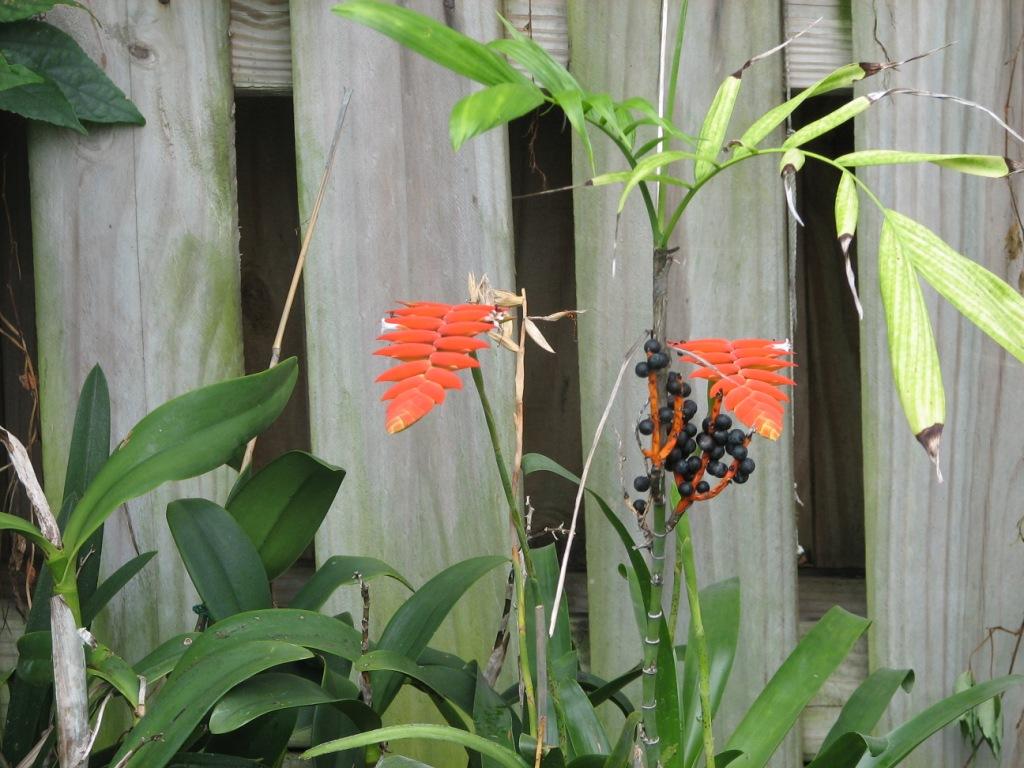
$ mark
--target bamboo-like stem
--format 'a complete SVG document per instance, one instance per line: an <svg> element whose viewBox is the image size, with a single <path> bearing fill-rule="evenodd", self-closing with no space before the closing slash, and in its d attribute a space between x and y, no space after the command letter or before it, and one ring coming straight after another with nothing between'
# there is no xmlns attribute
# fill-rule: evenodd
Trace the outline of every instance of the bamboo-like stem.
<svg viewBox="0 0 1024 768"><path fill-rule="evenodd" d="M308 251L318 219L321 207L337 154L337 149L352 93L351 89L345 88L342 94L342 99L332 141L321 177L313 206L293 272L292 278L279 321L278 328L273 341L268 369L278 363L288 320L301 279ZM252 461L257 440L254 436L247 445L239 471L240 476L248 469Z"/></svg>
<svg viewBox="0 0 1024 768"><path fill-rule="evenodd" d="M642 675L642 712L644 731L644 742L648 766L660 766L660 737L657 726L657 697L656 693L657 665L661 628L664 618L662 599L665 551L665 509L664 498L659 498L652 503L651 535L651 578L649 603L647 607L647 621L644 641Z"/></svg>
<svg viewBox="0 0 1024 768"><path fill-rule="evenodd" d="M701 709L701 720L706 768L715 768L715 757L711 702L710 701L710 665L706 637L702 619L691 530L688 517L684 515L679 524L680 533L678 539L680 546L677 556L683 563L682 568L684 575L699 668L698 686Z"/></svg>

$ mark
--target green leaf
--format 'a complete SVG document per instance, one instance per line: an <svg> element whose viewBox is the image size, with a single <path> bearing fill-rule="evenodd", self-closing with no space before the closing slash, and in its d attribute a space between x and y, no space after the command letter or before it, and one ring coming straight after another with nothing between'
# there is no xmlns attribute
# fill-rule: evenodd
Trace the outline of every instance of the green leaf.
<svg viewBox="0 0 1024 768"><path fill-rule="evenodd" d="M261 763L245 758L229 755L206 753L192 753L182 752L173 756L167 764L167 768L262 768Z"/></svg>
<svg viewBox="0 0 1024 768"><path fill-rule="evenodd" d="M22 20L48 11L58 4L81 7L79 3L72 0L0 0L0 23L7 23Z"/></svg>
<svg viewBox="0 0 1024 768"><path fill-rule="evenodd" d="M351 0L332 8L334 13L380 32L404 46L454 72L486 85L527 81L508 62L482 44L431 18L399 6L373 0Z"/></svg>
<svg viewBox="0 0 1024 768"><path fill-rule="evenodd" d="M79 120L101 123L122 123L145 125L145 120L136 108L68 34L44 22L26 20L0 26L0 50L13 63L23 65L47 78L57 86L71 105Z"/></svg>
<svg viewBox="0 0 1024 768"><path fill-rule="evenodd" d="M399 573L386 563L376 558L338 555L330 558L319 567L293 598L290 604L291 608L310 610L319 610L335 590L342 586L359 583L359 575L365 581L384 576L394 579L413 591L413 586Z"/></svg>
<svg viewBox="0 0 1024 768"><path fill-rule="evenodd" d="M588 183L593 186L598 186L625 181L625 185L619 199L617 211L621 214L629 194L640 183L648 180L657 173L660 168L683 159L692 159L698 156L690 152L678 150L669 150L644 157L631 171L612 172L593 177Z"/></svg>
<svg viewBox="0 0 1024 768"><path fill-rule="evenodd" d="M4 57L0 54L0 91L31 84L44 82L44 78L25 67L17 64L13 65L9 64ZM3 11L3 6L0 4L0 15Z"/></svg>
<svg viewBox="0 0 1024 768"><path fill-rule="evenodd" d="M213 752L230 754L258 761L261 766L281 766L289 742L296 729L300 710L295 708L286 708L265 714L237 729L223 734L212 734L206 742L206 748Z"/></svg>
<svg viewBox="0 0 1024 768"><path fill-rule="evenodd" d="M508 562L506 558L497 556L484 556L465 560L446 569L428 581L396 610L379 638L376 649L394 651L411 658L417 658L446 616L469 587L494 568ZM396 695L401 684L401 675L390 671L374 672L371 677L375 711L383 713Z"/></svg>
<svg viewBox="0 0 1024 768"><path fill-rule="evenodd" d="M886 317L890 355L894 378L903 409L912 430L938 468L938 453L945 416L945 401L938 354L926 306L902 233L897 228L897 220L886 215L882 228L879 249L879 280Z"/></svg>
<svg viewBox="0 0 1024 768"><path fill-rule="evenodd" d="M696 150L697 158L695 165L694 176L695 181L699 182L708 177L716 167L715 161L724 144L726 133L741 86L741 79L738 73L727 77L720 86L704 119Z"/></svg>
<svg viewBox="0 0 1024 768"><path fill-rule="evenodd" d="M552 93L551 97L564 113L566 118L575 130L586 153L591 168L594 168L594 160L593 149L586 129L583 105L583 92L577 87L563 90Z"/></svg>
<svg viewBox="0 0 1024 768"><path fill-rule="evenodd" d="M501 38L488 43L488 48L502 53L518 63L543 87L551 93L572 90L581 90L577 80L541 46L530 37L521 32L505 18L498 15L510 38Z"/></svg>
<svg viewBox="0 0 1024 768"><path fill-rule="evenodd" d="M545 655L548 661L565 658L571 653L572 647L567 600L561 600L553 634L549 638L551 617L560 569L556 545L554 543L531 550L533 568L534 588L527 593L526 628L526 641L531 673L537 680L537 645L536 606L543 606L546 627L540 640L546 646ZM571 672L574 680L578 669Z"/></svg>
<svg viewBox="0 0 1024 768"><path fill-rule="evenodd" d="M53 682L52 648L52 638L49 630L40 630L26 633L17 639L18 661L16 672L17 678L32 686L44 686Z"/></svg>
<svg viewBox="0 0 1024 768"><path fill-rule="evenodd" d="M140 681L139 676L129 664L105 645L98 644L94 647L87 647L86 652L87 673L106 681L116 689L127 701L133 709L137 709L139 705Z"/></svg>
<svg viewBox="0 0 1024 768"><path fill-rule="evenodd" d="M874 728L887 708L893 696L900 688L909 692L914 685L914 672L909 669L880 668L869 675L857 688L843 707L837 720L826 736L821 747L822 752L848 732L870 733Z"/></svg>
<svg viewBox="0 0 1024 768"><path fill-rule="evenodd" d="M859 214L859 200L856 181L853 174L845 171L841 174L835 201L835 216L837 237L844 254L848 253L850 244L855 233Z"/></svg>
<svg viewBox="0 0 1024 768"><path fill-rule="evenodd" d="M1024 676L1014 675L988 681L946 698L924 710L907 722L889 732L886 736L888 746L880 754L866 757L859 763L858 768L889 768L899 763L926 739L954 721L968 710L1024 681Z"/></svg>
<svg viewBox="0 0 1024 768"><path fill-rule="evenodd" d="M254 641L243 643L223 643L189 667L171 675L154 701L148 705L146 714L125 737L120 748L110 762L114 765L127 758L124 768L138 768L163 765L182 746L210 708L226 693L240 683L269 668L312 657L306 649L286 642Z"/></svg>
<svg viewBox="0 0 1024 768"><path fill-rule="evenodd" d="M737 148L734 157L748 156L754 148L779 126L805 101L811 97L842 88L850 88L856 82L864 78L867 74L860 64L854 63L840 67L787 101L771 109L755 121L744 133L739 140L741 146Z"/></svg>
<svg viewBox="0 0 1024 768"><path fill-rule="evenodd" d="M272 602L266 575L258 554L246 534L230 514L217 504L204 499L182 499L170 503L167 508L167 522L176 545L191 579L213 619L221 619L241 612L271 607Z"/></svg>
<svg viewBox="0 0 1024 768"><path fill-rule="evenodd" d="M823 744L816 756L807 768L856 768L866 753L873 755L880 754L887 747L887 740L883 738L876 738L857 732L844 732L840 737L827 745Z"/></svg>
<svg viewBox="0 0 1024 768"><path fill-rule="evenodd" d="M699 597L708 653L710 677L710 695L712 714L717 713L730 675L737 647L741 614L740 580L733 578L710 585L699 591ZM699 673L697 653L688 653L685 658L682 691L682 736L683 766L689 767L695 764L701 752L702 736L698 682ZM691 623L688 640L688 648L697 648L694 629Z"/></svg>
<svg viewBox="0 0 1024 768"><path fill-rule="evenodd" d="M245 483L227 505L227 509L255 546L269 579L277 578L291 566L308 546L329 510L345 476L345 470L326 463L306 452L292 451L278 457Z"/></svg>
<svg viewBox="0 0 1024 768"><path fill-rule="evenodd" d="M540 90L531 84L515 83L501 83L470 94L456 103L452 110L449 121L449 131L452 147L456 151L468 140L497 126L502 125L531 111L544 102L544 97Z"/></svg>
<svg viewBox="0 0 1024 768"><path fill-rule="evenodd" d="M350 625L339 619L312 612L290 609L267 609L237 614L214 624L198 637L187 650L174 670L175 675L182 674L223 645L234 644L240 641L280 641L335 655L353 661L361 656L361 635Z"/></svg>
<svg viewBox="0 0 1024 768"><path fill-rule="evenodd" d="M366 746L384 741L397 741L409 739L418 739L440 741L457 744L492 758L503 768L529 768L529 765L514 752L477 735L449 726L422 724L411 724L386 727L325 743L312 748L301 754L304 759L356 747Z"/></svg>
<svg viewBox="0 0 1024 768"><path fill-rule="evenodd" d="M222 382L187 393L160 406L141 420L128 434L100 471L71 515L64 538L66 550L75 554L83 543L119 505L168 481L184 479L205 473L223 464L235 450L272 423L286 404L298 375L295 359L291 358L264 372Z"/></svg>
<svg viewBox="0 0 1024 768"><path fill-rule="evenodd" d="M98 614L121 589L138 573L156 554L155 550L142 554L125 563L103 582L82 606L82 618L85 626L89 626Z"/></svg>
<svg viewBox="0 0 1024 768"><path fill-rule="evenodd" d="M679 753L681 741L681 707L678 676L675 651L666 621L663 617L659 624L659 645L657 649L655 687L657 707L655 714L664 762L667 768L676 768L682 765L682 759Z"/></svg>
<svg viewBox="0 0 1024 768"><path fill-rule="evenodd" d="M832 112L802 127L786 138L781 146L786 149L800 146L830 131L868 109L881 96L875 95L867 95L858 97L838 108Z"/></svg>
<svg viewBox="0 0 1024 768"><path fill-rule="evenodd" d="M433 768L428 765L404 756L396 755L388 755L381 760L376 764L375 768Z"/></svg>
<svg viewBox="0 0 1024 768"><path fill-rule="evenodd" d="M564 730L569 748L567 756L569 760L586 755L607 755L611 750L608 738L593 706L575 678L578 663L575 653L570 653L551 663L551 690L554 707L558 714L557 721L559 728Z"/></svg>
<svg viewBox="0 0 1024 768"><path fill-rule="evenodd" d="M296 675L280 672L269 672L245 680L225 695L214 707L210 714L209 727L211 733L218 734L231 732L266 714L279 710L335 702L337 698L329 694L316 683Z"/></svg>
<svg viewBox="0 0 1024 768"><path fill-rule="evenodd" d="M486 681L481 671L478 668L472 708L472 717L475 733L511 751L515 751L515 745L513 741L513 715L511 709ZM498 764L493 758L481 756L481 768L493 768Z"/></svg>
<svg viewBox="0 0 1024 768"><path fill-rule="evenodd" d="M630 759L637 736L636 730L643 716L640 712L633 712L626 719L619 737L605 764L605 768L628 768L630 764Z"/></svg>
<svg viewBox="0 0 1024 768"><path fill-rule="evenodd" d="M608 682L592 674L580 671L577 676L577 680L588 694L588 697L595 708L606 701L612 701L622 712L625 717L631 714L635 708L632 703L622 692L622 688L640 677L642 673L641 666L638 665Z"/></svg>
<svg viewBox="0 0 1024 768"><path fill-rule="evenodd" d="M944 154L912 152L897 150L875 149L855 152L843 155L835 159L836 163L849 168L882 165L928 163L958 171L962 173L992 178L1004 178L1011 172L1005 157L993 155Z"/></svg>
<svg viewBox="0 0 1024 768"><path fill-rule="evenodd" d="M374 650L365 654L355 662L354 666L357 671L364 672L394 671L408 677L443 697L456 706L468 717L472 712L476 683L473 677L464 670L454 670L448 667L433 665L422 666L403 654L387 650Z"/></svg>
<svg viewBox="0 0 1024 768"><path fill-rule="evenodd" d="M0 512L0 530L12 530L29 539L41 548L47 558L57 555L57 548L51 543L46 538L36 526L23 518L6 513Z"/></svg>
<svg viewBox="0 0 1024 768"><path fill-rule="evenodd" d="M136 663L134 667L138 674L146 678L149 683L153 683L171 672L184 654L201 635L201 633L191 632L178 635L164 642Z"/></svg>
<svg viewBox="0 0 1024 768"><path fill-rule="evenodd" d="M906 255L923 278L965 316L1017 359L1024 362L1024 296L987 269L958 253L931 231L919 223L897 212L886 211L886 223L891 225Z"/></svg>
<svg viewBox="0 0 1024 768"><path fill-rule="evenodd" d="M48 123L59 127L68 128L84 135L88 133L76 115L72 105L57 86L51 80L45 80L0 91L0 109L18 114L30 119Z"/></svg>
<svg viewBox="0 0 1024 768"><path fill-rule="evenodd" d="M738 750L745 753L731 764L737 768L761 766L766 764L810 700L841 663L870 622L838 607L832 607L804 637L775 674L750 707L728 741L726 748Z"/></svg>

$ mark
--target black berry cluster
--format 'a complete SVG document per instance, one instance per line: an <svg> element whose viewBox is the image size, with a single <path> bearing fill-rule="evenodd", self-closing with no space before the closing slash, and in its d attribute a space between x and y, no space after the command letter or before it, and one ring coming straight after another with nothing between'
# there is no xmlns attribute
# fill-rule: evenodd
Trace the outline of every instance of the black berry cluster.
<svg viewBox="0 0 1024 768"><path fill-rule="evenodd" d="M665 389L664 403L660 403L657 373L670 365L670 361L657 340L652 338L645 343L646 360L636 364L635 372L638 377L648 379L649 393L649 413L637 423L637 430L640 435L651 438L651 448L643 450L653 469L662 469L673 474L681 499L674 516L681 515L693 502L714 498L731 482L741 484L746 482L755 469L755 462L747 453L751 435L733 426L733 421L728 415L720 413L721 397L712 399L710 415L702 420L699 429L695 421L699 409L696 401L689 399L692 389L678 372L669 371ZM645 495L651 490L652 482L650 475L640 475L633 480L634 490ZM646 512L647 502L643 497L633 501L634 510L641 516ZM705 477L713 478L714 486Z"/></svg>

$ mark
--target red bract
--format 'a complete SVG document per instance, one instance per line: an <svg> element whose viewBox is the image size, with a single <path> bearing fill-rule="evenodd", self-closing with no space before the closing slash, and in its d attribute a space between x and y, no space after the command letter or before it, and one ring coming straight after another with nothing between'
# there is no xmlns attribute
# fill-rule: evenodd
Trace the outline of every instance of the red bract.
<svg viewBox="0 0 1024 768"><path fill-rule="evenodd" d="M494 324L486 319L494 312L494 307L477 304L452 305L433 302L410 302L389 312L385 322L386 331L377 339L389 343L373 354L393 358L401 362L377 377L377 382L395 382L380 399L390 401L386 415L386 430L390 435L404 430L423 417L435 406L444 401L446 389L462 389L462 382L453 371L480 366L470 353L488 346L487 341L473 337L493 329Z"/></svg>
<svg viewBox="0 0 1024 768"><path fill-rule="evenodd" d="M795 366L792 362L781 358L792 353L790 343L764 339L699 339L685 342L669 342L669 346L683 353L681 360L698 366L697 370L690 374L691 378L703 378L709 381L709 396L723 395L723 406L733 412L739 420L764 437L775 440L781 435L784 410L783 404L790 399L779 387L796 385L794 381L775 372L781 369Z"/></svg>

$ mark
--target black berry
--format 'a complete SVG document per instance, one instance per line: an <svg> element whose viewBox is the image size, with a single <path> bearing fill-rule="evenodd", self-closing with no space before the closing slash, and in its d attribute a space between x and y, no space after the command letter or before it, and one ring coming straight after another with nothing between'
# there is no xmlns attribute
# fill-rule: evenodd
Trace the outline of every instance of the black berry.
<svg viewBox="0 0 1024 768"><path fill-rule="evenodd" d="M754 460L748 457L742 460L739 465L738 472L747 475L753 473L756 467Z"/></svg>
<svg viewBox="0 0 1024 768"><path fill-rule="evenodd" d="M669 360L668 356L661 352L657 352L649 356L648 361L649 370L659 370L668 366L669 364Z"/></svg>
<svg viewBox="0 0 1024 768"><path fill-rule="evenodd" d="M682 394L683 390L683 386L680 382L678 378L670 378L666 385L667 392L674 395Z"/></svg>
<svg viewBox="0 0 1024 768"><path fill-rule="evenodd" d="M636 476L633 482L633 485L636 491L641 492L647 492L651 486L650 478L646 475Z"/></svg>
<svg viewBox="0 0 1024 768"><path fill-rule="evenodd" d="M741 461L747 457L748 449L741 444L729 445L728 450L730 454L736 459Z"/></svg>
<svg viewBox="0 0 1024 768"><path fill-rule="evenodd" d="M645 342L643 349L647 353L653 354L661 352L661 345L657 339L651 338Z"/></svg>
<svg viewBox="0 0 1024 768"><path fill-rule="evenodd" d="M707 472L713 476L719 478L723 478L727 471L727 467L721 462L716 460L709 463L707 467Z"/></svg>
<svg viewBox="0 0 1024 768"><path fill-rule="evenodd" d="M699 446L702 451L707 452L711 451L714 446L714 442L711 436L705 433L699 435L696 441L697 446Z"/></svg>
<svg viewBox="0 0 1024 768"><path fill-rule="evenodd" d="M691 423L687 423L684 428L685 434L689 437L695 437L697 433L697 426Z"/></svg>
<svg viewBox="0 0 1024 768"><path fill-rule="evenodd" d="M718 430L728 430L732 425L732 419L728 415L720 414L715 418L715 428Z"/></svg>
<svg viewBox="0 0 1024 768"><path fill-rule="evenodd" d="M650 419L644 419L639 422L637 427L639 432L643 435L651 435L654 430L654 422Z"/></svg>
<svg viewBox="0 0 1024 768"><path fill-rule="evenodd" d="M662 423L667 423L672 421L674 414L673 409L669 407L664 406L659 409L658 413L659 419Z"/></svg>
<svg viewBox="0 0 1024 768"><path fill-rule="evenodd" d="M697 404L692 400L685 400L683 406L683 414L686 420L691 420L697 411Z"/></svg>
<svg viewBox="0 0 1024 768"><path fill-rule="evenodd" d="M728 434L728 443L733 444L739 444L743 443L745 439L745 435L742 430L738 429L732 429Z"/></svg>
<svg viewBox="0 0 1024 768"><path fill-rule="evenodd" d="M711 458L715 460L719 460L724 456L725 452L725 448L720 445L715 445L710 453Z"/></svg>
<svg viewBox="0 0 1024 768"><path fill-rule="evenodd" d="M684 382L682 385L682 393L684 397L688 397L691 393L691 388L689 384Z"/></svg>
<svg viewBox="0 0 1024 768"><path fill-rule="evenodd" d="M733 478L733 482L740 484L747 482L748 476L741 473L736 473Z"/></svg>
<svg viewBox="0 0 1024 768"><path fill-rule="evenodd" d="M633 507L637 514L643 514L646 509L646 501L642 499L636 499L633 503Z"/></svg>
<svg viewBox="0 0 1024 768"><path fill-rule="evenodd" d="M635 367L635 372L638 377L642 378L646 378L649 374L650 370L647 362L639 362Z"/></svg>
<svg viewBox="0 0 1024 768"><path fill-rule="evenodd" d="M712 436L714 441L716 445L720 446L724 446L727 442L728 438L727 433L722 431L716 431Z"/></svg>
<svg viewBox="0 0 1024 768"><path fill-rule="evenodd" d="M686 498L692 495L693 491L693 485L689 482L684 482L678 485L678 490L681 497Z"/></svg>
<svg viewBox="0 0 1024 768"><path fill-rule="evenodd" d="M686 467L688 471L694 474L698 471L701 465L701 459L695 456L691 456L686 459Z"/></svg>
<svg viewBox="0 0 1024 768"><path fill-rule="evenodd" d="M696 487L696 491L701 494L706 493L710 490L710 485L705 481L700 481Z"/></svg>
<svg viewBox="0 0 1024 768"><path fill-rule="evenodd" d="M693 453L696 449L696 442L691 438L686 438L681 447L681 453L687 456Z"/></svg>
<svg viewBox="0 0 1024 768"><path fill-rule="evenodd" d="M704 418L701 425L702 432L709 433L710 431L710 427L711 423L709 418Z"/></svg>
<svg viewBox="0 0 1024 768"><path fill-rule="evenodd" d="M667 465L671 466L679 462L684 456L684 452L678 447L671 449L666 460Z"/></svg>

